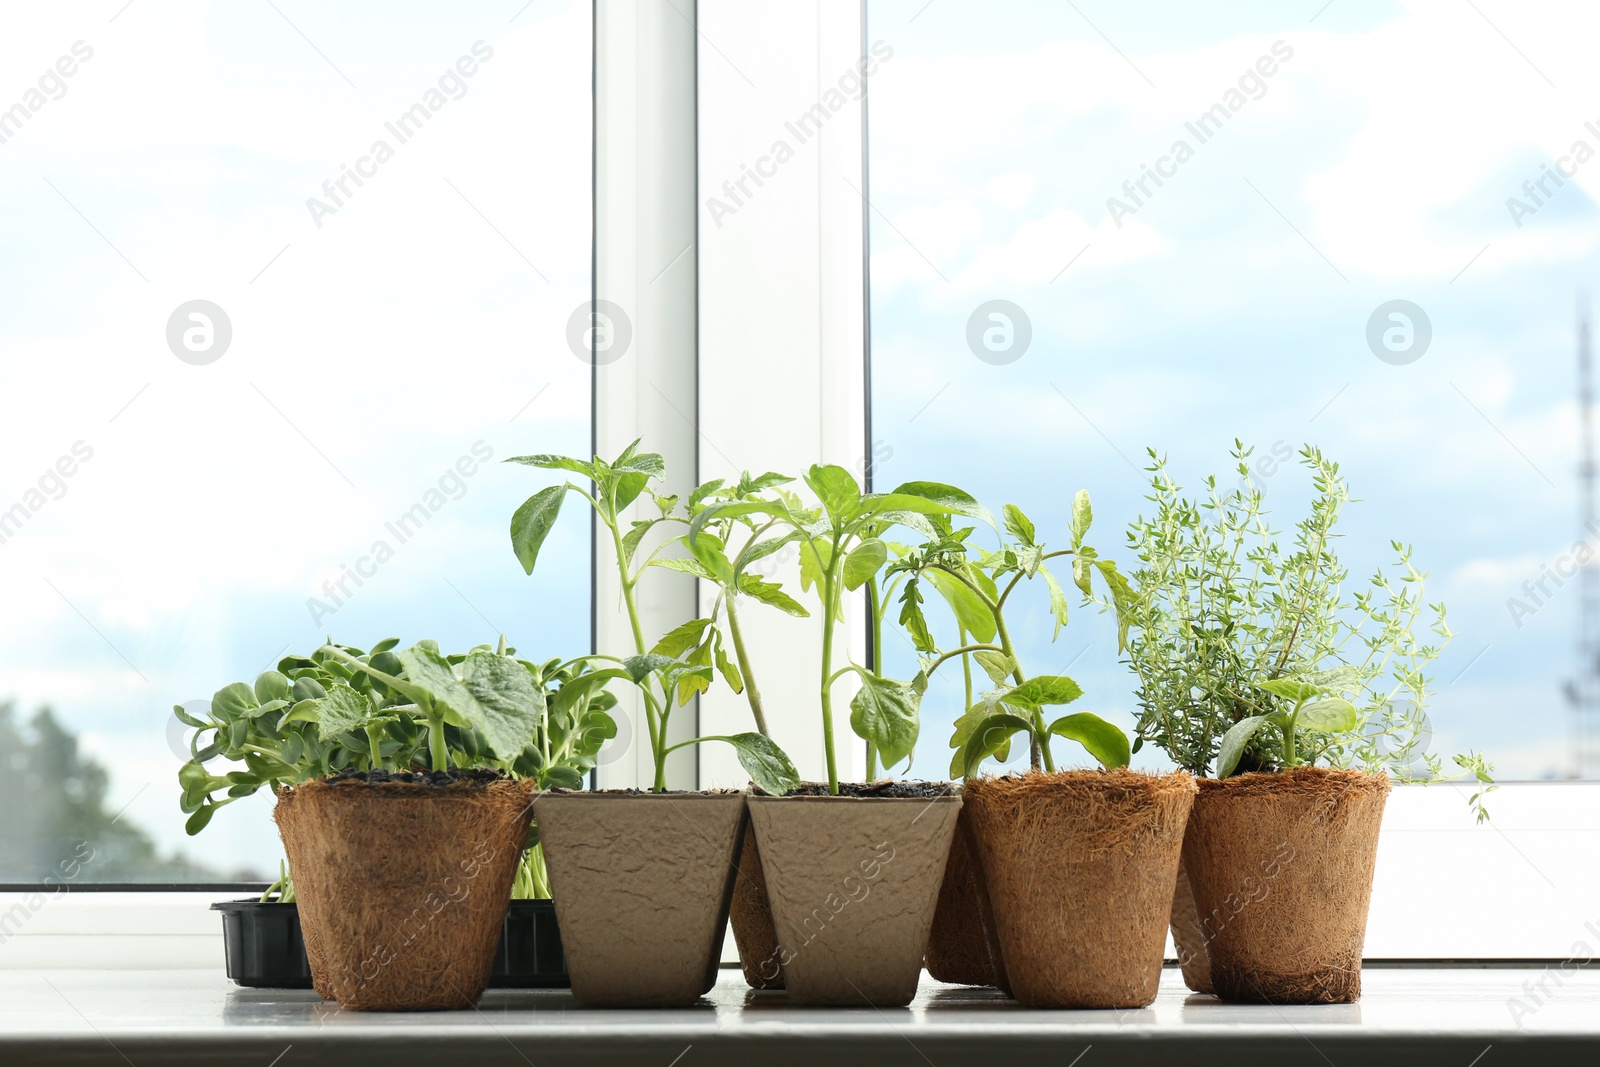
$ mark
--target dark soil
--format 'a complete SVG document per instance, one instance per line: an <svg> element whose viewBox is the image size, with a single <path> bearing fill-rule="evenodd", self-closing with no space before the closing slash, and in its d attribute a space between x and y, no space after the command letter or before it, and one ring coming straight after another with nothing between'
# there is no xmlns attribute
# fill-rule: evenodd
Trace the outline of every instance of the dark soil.
<svg viewBox="0 0 1600 1067"><path fill-rule="evenodd" d="M952 783L939 782L880 780L870 783L840 783L838 795L861 798L900 798L925 799L953 795ZM830 795L827 783L808 782L786 796L825 796Z"/></svg>
<svg viewBox="0 0 1600 1067"><path fill-rule="evenodd" d="M646 789L635 788L596 790L575 790L563 788L556 788L549 791L552 795L567 795L583 793L597 795L628 796L648 796L652 795L671 796L720 796L738 794L739 790L726 789L718 790L669 790L659 793Z"/></svg>
<svg viewBox="0 0 1600 1067"><path fill-rule="evenodd" d="M336 785L351 782L367 784L404 784L443 787L462 784L483 785L507 779L503 772L485 769L452 769L445 771L395 771L377 770L369 771L345 770L327 779L328 783Z"/></svg>

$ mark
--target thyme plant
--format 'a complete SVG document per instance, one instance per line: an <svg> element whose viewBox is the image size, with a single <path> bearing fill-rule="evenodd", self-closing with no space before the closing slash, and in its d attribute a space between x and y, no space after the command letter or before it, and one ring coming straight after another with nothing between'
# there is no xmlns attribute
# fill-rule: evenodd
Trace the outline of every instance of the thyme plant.
<svg viewBox="0 0 1600 1067"><path fill-rule="evenodd" d="M1269 523L1264 492L1252 478L1251 450L1236 440L1232 453L1240 479L1230 486L1208 477L1202 497L1188 498L1169 474L1165 458L1149 451L1153 516L1134 521L1127 539L1139 562L1130 603L1129 662L1139 678L1135 752L1147 741L1156 744L1179 766L1197 775L1324 765L1374 772L1385 769L1404 782L1470 775L1481 785L1471 801L1483 819L1482 798L1492 787L1492 766L1472 750L1453 757L1456 773L1446 776L1441 758L1426 751L1419 726L1431 683L1426 671L1452 636L1443 604L1425 601L1425 574L1414 565L1411 546L1392 540L1393 563L1376 571L1362 590L1345 593L1349 573L1338 557L1336 525L1352 497L1338 466L1309 444L1299 452L1299 462L1310 474L1313 493L1309 511L1287 539Z"/></svg>

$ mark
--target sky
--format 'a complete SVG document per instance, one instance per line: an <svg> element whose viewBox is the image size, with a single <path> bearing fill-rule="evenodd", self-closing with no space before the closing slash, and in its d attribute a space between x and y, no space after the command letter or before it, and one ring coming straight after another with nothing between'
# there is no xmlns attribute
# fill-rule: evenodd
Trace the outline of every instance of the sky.
<svg viewBox="0 0 1600 1067"><path fill-rule="evenodd" d="M264 795L231 806L193 843L183 838L170 710L334 637L364 647L388 635L464 648L506 632L514 645L539 658L587 652L587 536L578 526L556 532L551 549L581 563L531 583L511 554L509 514L545 480L497 461L523 452L588 450L589 368L565 344L568 316L589 298L590 24L587 4L561 3L298 5L112 2L12 11L0 48L0 109L21 101L64 56L87 52L0 148L0 387L10 403L0 424L0 509L31 498L40 505L0 546L0 694L29 710L49 702L113 774L108 802L170 849L181 847L222 874L275 871L279 847ZM168 344L168 319L191 300L212 301L229 319L232 341L208 363L184 362ZM433 91L438 108L403 142L385 127ZM403 543L386 526L421 502L428 521ZM348 167L369 173L334 199L322 189ZM381 565L361 560L382 540L394 551ZM344 575L346 565L370 572L359 587ZM334 602L324 585L345 578Z"/></svg>
<svg viewBox="0 0 1600 1067"><path fill-rule="evenodd" d="M1209 473L1234 479L1228 448L1239 437L1266 455L1314 442L1341 464L1359 501L1346 512L1340 549L1356 580L1385 560L1391 538L1409 542L1458 635L1435 665L1434 752L1483 749L1507 779L1560 776L1571 770L1569 712L1560 687L1576 668L1577 583L1549 583L1534 612L1513 615L1506 602L1571 551L1579 535L1575 320L1596 275L1600 132L1596 71L1585 51L1600 11L1579 3L1114 3L968 5L874 0L867 35L895 49L869 87L873 431L879 485L938 475L998 507L1013 501L1061 543L1074 490L1089 489L1097 515L1091 541L1127 567L1126 525L1147 510L1146 447L1166 454L1179 481L1193 489ZM1036 672L1068 670L1087 691L1077 706L1131 727L1134 688L1105 619L1081 611L1053 645L1043 591L1025 621L1024 657ZM968 344L968 320L992 299L1021 307L1032 335L1021 355L1002 329L987 362ZM930 692L915 771L943 777L959 688ZM1290 528L1309 500L1309 478L1291 463L1263 478L1277 525ZM1378 312L1393 300L1420 307L1432 337L1423 350L1417 325ZM908 647L891 641L895 669L914 669ZM1523 191L1559 165L1564 180ZM1367 340L1378 313L1378 349Z"/></svg>
<svg viewBox="0 0 1600 1067"><path fill-rule="evenodd" d="M573 564L527 580L508 549L508 516L544 479L494 461L526 451L587 451L590 368L567 348L568 318L589 297L590 13L579 3L265 5L97 2L15 12L0 43L0 107L41 102L0 147L0 384L11 403L0 423L0 505L39 503L0 547L0 698L53 706L112 773L111 802L161 841L230 874L273 870L279 852L265 797L232 806L195 842L182 837L170 710L333 635L358 646L389 636L465 647L500 634L538 658L587 651L587 528L560 523L545 554ZM867 36L893 47L869 91L873 449L879 486L925 477L965 486L992 507L1016 502L1059 543L1074 490L1095 500L1094 544L1125 563L1124 529L1145 506L1144 448L1165 452L1182 482L1231 473L1227 448L1239 436L1269 454L1314 441L1342 464L1356 491L1341 551L1357 576L1384 560L1391 537L1410 542L1459 635L1436 666L1434 750L1483 749L1507 778L1564 775L1570 767L1563 681L1574 670L1577 597L1569 581L1522 619L1506 607L1578 538L1574 320L1596 273L1598 158L1574 165L1577 140L1600 152L1600 78L1585 53L1600 12L1567 3L1160 3L872 0ZM1054 644L1043 597L1013 621L1029 662L1084 683L1082 707L1131 725L1133 685L1104 618L1080 609ZM1381 360L1368 341L1369 319L1397 299L1423 309L1432 339L1416 359ZM914 774L942 779L960 692L941 681L928 696ZM1026 350L976 353L967 338L976 310L999 299L1023 309L1032 335ZM218 305L232 326L227 349L179 357L187 303ZM1291 465L1264 479L1279 523L1292 524L1309 488ZM439 107L405 143L385 127L434 91ZM426 526L402 544L387 524L432 501ZM1228 116L1204 141L1187 127L1219 103ZM1561 165L1574 171L1535 197L1522 190ZM323 189L350 167L368 172L337 196ZM910 674L910 651L891 644L890 668ZM381 566L363 562L380 540L395 551Z"/></svg>

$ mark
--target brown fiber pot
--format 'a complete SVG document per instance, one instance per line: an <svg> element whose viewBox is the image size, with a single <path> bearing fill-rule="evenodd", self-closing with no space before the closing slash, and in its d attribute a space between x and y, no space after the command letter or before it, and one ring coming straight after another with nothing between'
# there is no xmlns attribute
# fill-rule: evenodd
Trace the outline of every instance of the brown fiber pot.
<svg viewBox="0 0 1600 1067"><path fill-rule="evenodd" d="M1185 866L1180 861L1176 882L1176 887L1170 919L1170 927L1184 982L1190 990L1204 994L1214 993L1210 975L1210 961Z"/></svg>
<svg viewBox="0 0 1600 1067"><path fill-rule="evenodd" d="M1285 773L1250 773L1219 781L1201 780L1184 859L1209 954L1212 983L1221 999L1244 1002L1299 1004L1354 1002L1360 996L1360 970L1381 819L1390 785L1386 775L1320 768L1301 768Z"/></svg>
<svg viewBox="0 0 1600 1067"><path fill-rule="evenodd" d="M753 826L747 826L731 905L730 922L735 938L745 980L753 988L771 990L784 988L779 951Z"/></svg>
<svg viewBox="0 0 1600 1067"><path fill-rule="evenodd" d="M952 842L925 955L925 966L931 977L947 983L975 986L993 986L997 982L980 911L977 870L967 843L970 832L970 812L964 807Z"/></svg>
<svg viewBox="0 0 1600 1067"><path fill-rule="evenodd" d="M473 1007L488 984L516 866L530 826L533 781L464 781L443 785L350 780L309 782L281 790L274 813L295 880L299 915L318 992L348 1009L387 1011L455 1009Z"/></svg>
<svg viewBox="0 0 1600 1067"><path fill-rule="evenodd" d="M691 1005L715 985L746 820L746 797L741 793L675 793L579 792L556 790L539 795L535 808L574 998L580 1005L610 1007L670 1007Z"/></svg>
<svg viewBox="0 0 1600 1067"><path fill-rule="evenodd" d="M754 796L749 801L771 907L785 985L790 999L799 1004L902 1006L915 996L930 928L962 800L953 795L936 797Z"/></svg>
<svg viewBox="0 0 1600 1067"><path fill-rule="evenodd" d="M965 791L1001 954L1014 998L1028 1006L1058 1008L1133 1008L1151 1004L1158 988L1184 830L1196 789L1193 778L1183 772L1162 776L1094 770L969 779Z"/></svg>

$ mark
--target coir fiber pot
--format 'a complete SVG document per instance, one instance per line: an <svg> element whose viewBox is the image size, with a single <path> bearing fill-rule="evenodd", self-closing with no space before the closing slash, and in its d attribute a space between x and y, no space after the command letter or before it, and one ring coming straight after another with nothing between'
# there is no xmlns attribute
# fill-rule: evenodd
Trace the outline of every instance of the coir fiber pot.
<svg viewBox="0 0 1600 1067"><path fill-rule="evenodd" d="M749 802L773 919L784 982L789 998L798 1004L899 1006L908 1003L916 992L930 928L962 799L943 785L903 783L854 788L874 795L828 795L752 796Z"/></svg>
<svg viewBox="0 0 1600 1067"><path fill-rule="evenodd" d="M975 986L993 986L997 981L982 920L978 892L978 872L967 842L970 832L971 812L964 807L959 817L934 916L925 957L925 966L931 977L947 983Z"/></svg>
<svg viewBox="0 0 1600 1067"><path fill-rule="evenodd" d="M1147 1006L1156 996L1186 821L1197 789L1192 778L1183 772L1162 776L1094 770L967 780L965 792L1001 954L1014 998L1027 1006L1061 1008L1129 1008Z"/></svg>
<svg viewBox="0 0 1600 1067"><path fill-rule="evenodd" d="M584 792L556 790L541 794L534 804L575 1000L586 1007L670 1007L692 1004L715 985L746 817L743 793L676 793Z"/></svg>
<svg viewBox="0 0 1600 1067"><path fill-rule="evenodd" d="M280 790L275 816L295 879L297 903L316 989L346 1008L361 1010L429 1010L472 1007L488 984L515 870L530 824L533 781L510 781L486 773L454 772L447 774L348 774Z"/></svg>
<svg viewBox="0 0 1600 1067"><path fill-rule="evenodd" d="M770 990L784 988L779 951L753 826L747 825L730 910L730 922L735 938L745 980L752 988Z"/></svg>
<svg viewBox="0 0 1600 1067"><path fill-rule="evenodd" d="M1289 1004L1346 1003L1359 999L1361 963L1380 824L1390 785L1386 775L1325 768L1299 768L1285 773L1249 773L1219 781L1201 780L1184 858L1210 960L1210 977L1218 996L1228 1001Z"/></svg>
<svg viewBox="0 0 1600 1067"><path fill-rule="evenodd" d="M1180 862L1170 920L1170 928L1185 985L1194 992L1209 994L1214 992L1210 976L1210 961L1189 881L1186 867Z"/></svg>
<svg viewBox="0 0 1600 1067"><path fill-rule="evenodd" d="M251 899L212 903L211 909L222 914L226 971L228 978L240 986L260 988L312 989L312 980L296 905L292 903L266 902Z"/></svg>

